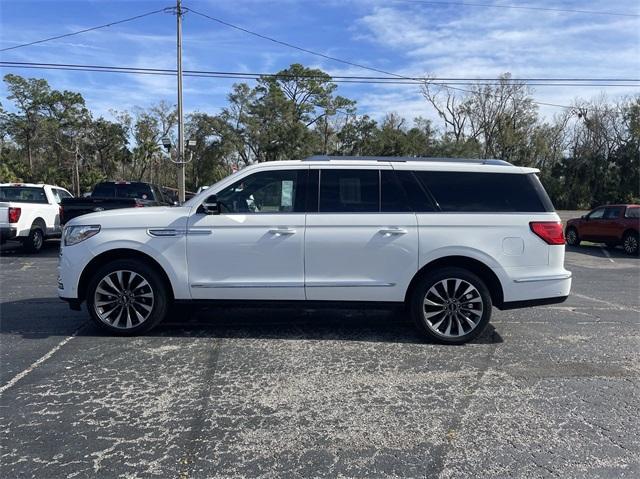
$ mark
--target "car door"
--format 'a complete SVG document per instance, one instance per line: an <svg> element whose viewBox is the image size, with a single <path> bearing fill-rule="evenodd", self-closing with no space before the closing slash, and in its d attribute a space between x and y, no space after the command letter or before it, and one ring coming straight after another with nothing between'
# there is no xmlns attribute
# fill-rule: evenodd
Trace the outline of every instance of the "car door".
<svg viewBox="0 0 640 479"><path fill-rule="evenodd" d="M62 208L60 205L63 199L72 197L72 195L67 191L61 188L52 188L52 192L55 203L58 205L58 210L55 215L53 227L53 234L60 234L62 230L61 223L61 219L60 215Z"/></svg>
<svg viewBox="0 0 640 479"><path fill-rule="evenodd" d="M596 241L601 240L601 229L604 219L605 207L601 207L593 210L586 216L582 226L581 226L579 234L582 239Z"/></svg>
<svg viewBox="0 0 640 479"><path fill-rule="evenodd" d="M305 192L308 166L283 169L269 169L248 174L220 191L215 191L221 214L211 215L205 214L202 207L194 208L188 222L187 235L187 256L190 288L193 299L300 300L304 299L304 276Z"/></svg>
<svg viewBox="0 0 640 479"><path fill-rule="evenodd" d="M624 208L619 206L611 206L605 208L603 219L600 223L599 234L604 241L610 241L620 240L623 232L622 225L620 221Z"/></svg>
<svg viewBox="0 0 640 479"><path fill-rule="evenodd" d="M310 178L319 175L319 198L315 208L308 207L305 246L305 287L307 300L384 301L402 301L410 280L417 270L418 253L417 224L415 215L402 195L402 190L389 165L378 168L332 166L328 168L320 168L317 173L313 169Z"/></svg>

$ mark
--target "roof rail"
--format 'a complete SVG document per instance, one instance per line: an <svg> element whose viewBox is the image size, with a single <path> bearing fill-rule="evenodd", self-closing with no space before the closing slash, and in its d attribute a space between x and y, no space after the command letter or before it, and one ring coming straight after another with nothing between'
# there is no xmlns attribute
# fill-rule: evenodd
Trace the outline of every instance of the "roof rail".
<svg viewBox="0 0 640 479"><path fill-rule="evenodd" d="M315 155L304 159L301 161L333 161L337 160L358 161L400 162L447 162L456 163L479 164L502 166L514 166L507 161L496 159L477 159L457 158L435 157L395 157L391 156L387 157L383 156L337 156Z"/></svg>

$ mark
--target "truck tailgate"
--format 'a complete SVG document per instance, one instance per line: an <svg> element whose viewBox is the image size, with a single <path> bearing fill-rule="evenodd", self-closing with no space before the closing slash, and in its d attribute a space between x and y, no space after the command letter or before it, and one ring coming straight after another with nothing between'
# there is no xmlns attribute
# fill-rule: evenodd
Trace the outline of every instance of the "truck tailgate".
<svg viewBox="0 0 640 479"><path fill-rule="evenodd" d="M10 204L5 202L0 202L0 227L9 227L8 216L8 209Z"/></svg>

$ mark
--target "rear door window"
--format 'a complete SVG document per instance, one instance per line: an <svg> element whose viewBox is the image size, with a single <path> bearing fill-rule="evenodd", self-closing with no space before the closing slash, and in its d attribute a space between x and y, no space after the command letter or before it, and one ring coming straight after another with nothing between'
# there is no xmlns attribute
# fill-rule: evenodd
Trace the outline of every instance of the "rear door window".
<svg viewBox="0 0 640 479"><path fill-rule="evenodd" d="M605 210L603 218L606 219L615 219L620 217L620 215L622 208L618 207L609 207L605 209Z"/></svg>
<svg viewBox="0 0 640 479"><path fill-rule="evenodd" d="M358 213L379 212L380 208L379 203L380 191L379 170L343 169L323 169L320 173L320 189L319 212Z"/></svg>
<svg viewBox="0 0 640 479"><path fill-rule="evenodd" d="M426 190L431 193L440 209L444 212L544 212L553 211L553 206L536 176L532 174L523 174L468 172L416 171L416 175Z"/></svg>
<svg viewBox="0 0 640 479"><path fill-rule="evenodd" d="M396 174L393 170L380 170L381 188L381 212L410 212L413 210L402 185Z"/></svg>

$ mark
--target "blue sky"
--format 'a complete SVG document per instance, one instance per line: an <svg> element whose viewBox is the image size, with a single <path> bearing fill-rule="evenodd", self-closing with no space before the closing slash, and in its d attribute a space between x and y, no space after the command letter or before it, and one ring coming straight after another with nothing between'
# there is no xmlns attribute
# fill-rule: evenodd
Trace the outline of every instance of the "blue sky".
<svg viewBox="0 0 640 479"><path fill-rule="evenodd" d="M515 77L556 77L633 78L640 77L640 17L629 17L423 4L405 1L351 0L184 0L184 5L247 28L319 52L405 75L493 77L508 71ZM175 16L161 13L136 21L56 41L1 53L2 60L163 68L175 68ZM184 69L259 72L275 72L296 61L337 75L376 75L371 72L320 58L247 35L189 13L184 20ZM1 48L102 24L171 5L172 0L126 1L87 0L61 1L0 0ZM8 72L46 78L53 88L80 91L95 114L109 116L109 110L133 110L135 106L145 107L163 100L175 103L175 82L174 78L115 74L34 70L2 69L3 74ZM340 84L338 93L358 101L358 111L380 118L387 112L396 112L408 118L418 116L435 117L415 86ZM185 111L217 112L225 105L233 80L185 78ZM494 3L640 13L640 1L545 1L502 0ZM600 94L601 88L537 87L533 97L544 102L570 104L576 97L593 98ZM640 92L640 88L607 88L608 98ZM541 107L541 113L550 117L557 109ZM4 84L0 88L2 105L7 105ZM493 3L488 0L466 0L471 3Z"/></svg>

